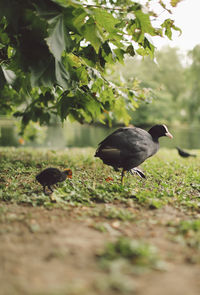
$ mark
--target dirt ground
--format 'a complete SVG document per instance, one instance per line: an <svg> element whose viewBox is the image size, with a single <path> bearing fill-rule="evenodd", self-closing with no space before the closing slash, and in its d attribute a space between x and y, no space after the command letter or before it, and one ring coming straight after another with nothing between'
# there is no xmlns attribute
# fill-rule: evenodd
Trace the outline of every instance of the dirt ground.
<svg viewBox="0 0 200 295"><path fill-rule="evenodd" d="M40 207L31 207L8 204L5 212L1 213L0 234L0 295L31 294L88 294L104 294L108 295L117 294L161 295L200 295L200 264L194 262L193 258L200 254L194 248L186 247L181 243L169 238L170 234L168 223L172 220L176 221L188 217L184 211L180 211L169 206L156 210L142 209L136 206L129 208L136 216L137 222L123 222L116 220L106 220L100 217L91 217L88 212L92 208L85 207L71 208L67 210L57 209L48 210ZM156 246L159 250L159 254L164 263L162 270L151 270L141 274L120 273L116 269L112 274L102 269L97 262L97 255L102 249L107 241L113 240L122 234L134 239L142 239ZM103 232L96 230L94 225L100 222L106 222L107 231Z"/></svg>

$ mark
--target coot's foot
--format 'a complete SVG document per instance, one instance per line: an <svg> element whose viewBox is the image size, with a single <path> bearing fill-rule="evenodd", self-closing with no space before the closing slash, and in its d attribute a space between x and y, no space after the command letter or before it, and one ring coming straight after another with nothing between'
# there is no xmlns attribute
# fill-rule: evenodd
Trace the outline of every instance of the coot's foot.
<svg viewBox="0 0 200 295"><path fill-rule="evenodd" d="M129 170L130 174L133 175L134 175L135 172L139 177L146 179L144 178L146 178L145 174L139 169L137 168L133 168Z"/></svg>

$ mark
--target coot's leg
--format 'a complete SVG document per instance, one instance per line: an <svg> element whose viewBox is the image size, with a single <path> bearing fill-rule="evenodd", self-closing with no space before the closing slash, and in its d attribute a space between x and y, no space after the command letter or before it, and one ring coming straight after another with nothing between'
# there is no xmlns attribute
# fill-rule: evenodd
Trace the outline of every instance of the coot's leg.
<svg viewBox="0 0 200 295"><path fill-rule="evenodd" d="M53 190L49 184L48 187L49 188L52 193L53 191Z"/></svg>
<svg viewBox="0 0 200 295"><path fill-rule="evenodd" d="M45 191L46 186L44 184L43 189L43 193L46 194L46 189Z"/></svg>
<svg viewBox="0 0 200 295"><path fill-rule="evenodd" d="M138 168L133 168L129 170L129 172L132 176L133 174L133 172L137 174L138 176L142 178L146 178L145 174Z"/></svg>
<svg viewBox="0 0 200 295"><path fill-rule="evenodd" d="M123 167L121 175L121 185L124 185L124 179L125 171Z"/></svg>

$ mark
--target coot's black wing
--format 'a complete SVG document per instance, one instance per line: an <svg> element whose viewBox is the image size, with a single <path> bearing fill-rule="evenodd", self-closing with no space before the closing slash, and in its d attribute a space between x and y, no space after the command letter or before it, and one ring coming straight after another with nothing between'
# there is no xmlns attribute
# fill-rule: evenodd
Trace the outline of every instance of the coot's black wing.
<svg viewBox="0 0 200 295"><path fill-rule="evenodd" d="M119 128L109 135L102 141L99 144L99 146L109 145L109 144L114 146L115 144L115 140L118 139L125 130L129 128L125 127L121 127L123 128Z"/></svg>
<svg viewBox="0 0 200 295"><path fill-rule="evenodd" d="M147 132L139 128L135 128L123 127L125 128L120 128L115 131L107 137L101 142L99 144L99 148L97 149L97 153L99 149L108 148L106 147L115 148L121 150L125 148L133 149L137 148L136 142L139 140L141 140L145 133L145 136ZM138 132L140 130L143 132Z"/></svg>

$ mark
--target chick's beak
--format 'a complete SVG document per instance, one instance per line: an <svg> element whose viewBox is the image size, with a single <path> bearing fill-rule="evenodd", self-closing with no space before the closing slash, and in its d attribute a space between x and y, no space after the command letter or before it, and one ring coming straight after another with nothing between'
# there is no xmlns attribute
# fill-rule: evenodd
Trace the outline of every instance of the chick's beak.
<svg viewBox="0 0 200 295"><path fill-rule="evenodd" d="M63 171L65 171L67 175L67 179L68 178L72 179L72 170L70 169L66 169Z"/></svg>
<svg viewBox="0 0 200 295"><path fill-rule="evenodd" d="M72 178L72 170L70 168L68 171L67 178L73 179Z"/></svg>
<svg viewBox="0 0 200 295"><path fill-rule="evenodd" d="M166 132L168 133L165 133L165 136L169 137L171 140L173 137L173 136L170 132Z"/></svg>

